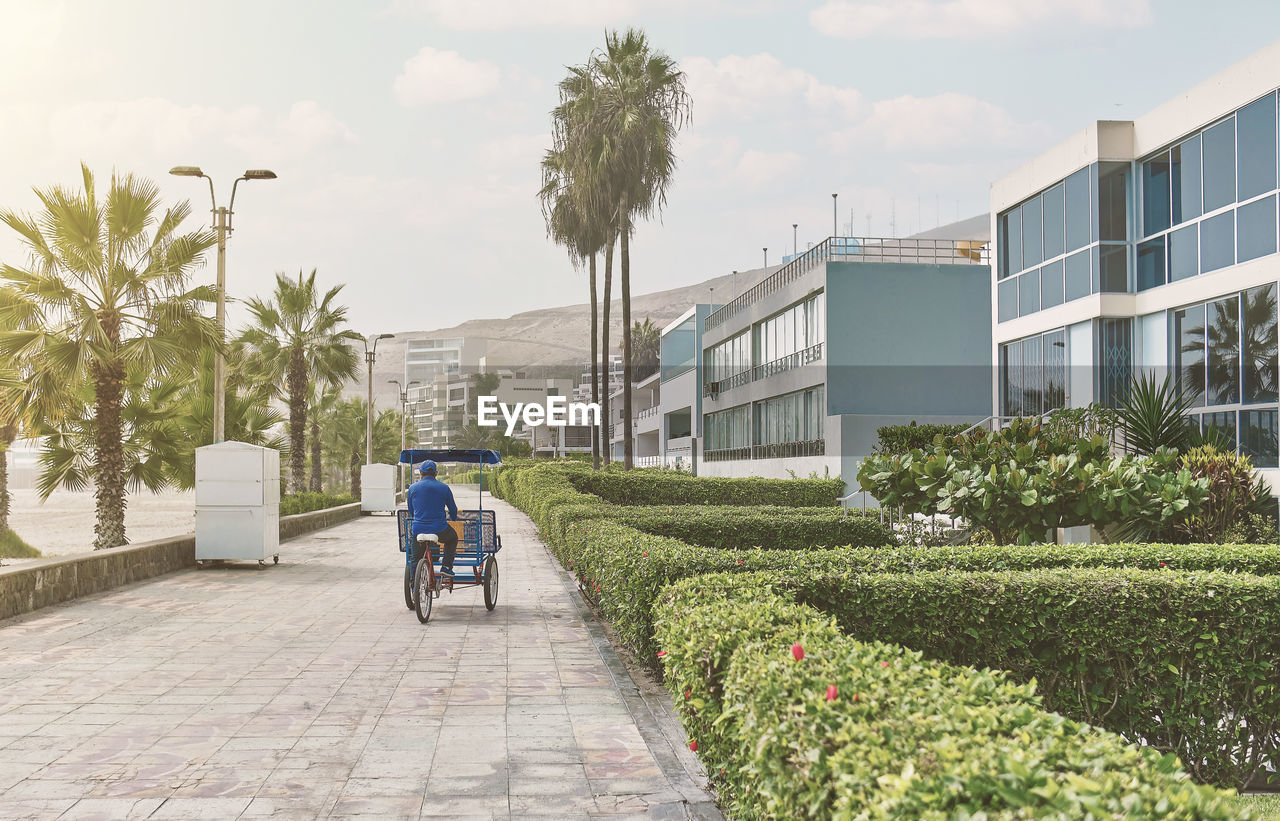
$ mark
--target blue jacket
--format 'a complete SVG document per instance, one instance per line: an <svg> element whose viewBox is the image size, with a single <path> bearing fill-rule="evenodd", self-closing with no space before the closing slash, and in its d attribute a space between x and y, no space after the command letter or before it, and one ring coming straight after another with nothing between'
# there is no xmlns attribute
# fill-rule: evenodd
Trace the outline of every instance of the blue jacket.
<svg viewBox="0 0 1280 821"><path fill-rule="evenodd" d="M458 509L450 486L431 477L424 477L410 486L406 494L408 511L415 533L428 532L439 533L448 527L447 520L457 520ZM449 514L446 520L446 508Z"/></svg>

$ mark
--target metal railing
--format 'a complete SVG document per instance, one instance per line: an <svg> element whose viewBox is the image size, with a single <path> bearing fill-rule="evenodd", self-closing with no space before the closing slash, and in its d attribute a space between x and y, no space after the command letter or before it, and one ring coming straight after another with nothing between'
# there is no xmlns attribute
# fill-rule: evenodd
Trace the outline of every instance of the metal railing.
<svg viewBox="0 0 1280 821"><path fill-rule="evenodd" d="M636 420L642 420L657 414L659 410L659 406L652 406L641 410L636 415Z"/></svg>
<svg viewBox="0 0 1280 821"><path fill-rule="evenodd" d="M727 448L703 451L703 461L710 462L741 460L747 460L751 458L751 447L737 447L733 448Z"/></svg>
<svg viewBox="0 0 1280 821"><path fill-rule="evenodd" d="M750 368L720 380L703 383L703 396L716 396L720 393L748 384L753 380L752 369Z"/></svg>
<svg viewBox="0 0 1280 821"><path fill-rule="evenodd" d="M761 379L815 362L823 358L823 343L819 343L802 350L755 367L752 371L752 381Z"/></svg>
<svg viewBox="0 0 1280 821"><path fill-rule="evenodd" d="M637 467L662 467L662 457L657 455L654 456L643 456L634 458L634 465Z"/></svg>
<svg viewBox="0 0 1280 821"><path fill-rule="evenodd" d="M989 263L990 243L974 240L829 237L728 303L709 314L705 322L705 330L713 329L758 300L785 287L816 266L832 261L868 261L904 263L949 264L965 265Z"/></svg>
<svg viewBox="0 0 1280 821"><path fill-rule="evenodd" d="M816 439L803 441L757 445L752 446L752 459L784 458L825 455L825 439Z"/></svg>

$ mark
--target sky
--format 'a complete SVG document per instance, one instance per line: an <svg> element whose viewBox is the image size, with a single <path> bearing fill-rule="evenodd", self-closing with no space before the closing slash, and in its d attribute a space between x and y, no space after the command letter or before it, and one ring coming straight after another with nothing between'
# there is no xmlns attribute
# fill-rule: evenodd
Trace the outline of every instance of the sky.
<svg viewBox="0 0 1280 821"><path fill-rule="evenodd" d="M81 160L105 180L114 170L152 177L169 201L192 201L191 229L209 224L207 184L166 174L174 165L198 165L213 177L219 206L226 203L233 180L247 168L271 168L280 179L241 183L227 259L230 297L269 296L276 274L315 270L323 286L341 285L353 328L365 334L429 329L587 300L586 279L548 239L536 195L558 80L603 44L605 30L636 26L685 71L693 116L677 142L679 164L662 216L637 227L632 249L633 293L653 292L751 268L793 252L793 223L802 249L832 233L832 193L838 193L839 231L861 236L900 236L987 211L989 183L1096 119L1133 119L1271 42L1280 30L1280 4L1270 0L1219 0L1209 21L1204 3L1175 0L686 0L222 0L217 4L167 0L0 0L0 208L35 211L34 187L78 184ZM0 261L22 263L23 248L8 230L0 236ZM213 258L196 276L213 281ZM243 308L231 306L232 325L244 320Z"/></svg>

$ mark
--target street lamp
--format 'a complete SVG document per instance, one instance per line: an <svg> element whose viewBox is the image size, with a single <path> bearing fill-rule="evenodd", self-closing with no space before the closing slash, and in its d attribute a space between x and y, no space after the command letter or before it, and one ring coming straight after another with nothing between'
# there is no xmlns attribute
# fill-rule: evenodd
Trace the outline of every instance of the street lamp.
<svg viewBox="0 0 1280 821"><path fill-rule="evenodd" d="M837 192L832 194L833 202L833 229L832 236L834 237L838 234L837 223L837 202L838 196Z"/></svg>
<svg viewBox="0 0 1280 821"><path fill-rule="evenodd" d="M405 419L407 412L408 390L421 383L417 380L410 381L407 385L402 387L400 381L392 378L388 383L396 385L399 392L399 396L401 405L401 424L400 447L402 453L405 449L406 444L405 427ZM397 480L400 486L397 490L402 490L404 485L403 465L397 471Z"/></svg>
<svg viewBox="0 0 1280 821"><path fill-rule="evenodd" d="M204 178L208 181L214 218L214 226L217 233L217 256L216 311L215 318L218 336L218 347L215 353L214 376L214 422L213 443L219 443L225 440L225 369L222 347L225 341L225 269L226 241L232 229L231 225L236 189L240 181L277 179L277 175L272 171L264 169L249 169L233 183L231 199L228 207L217 207L213 182L198 166L175 166L169 173L175 176Z"/></svg>
<svg viewBox="0 0 1280 821"><path fill-rule="evenodd" d="M797 233L798 225L797 223L793 223L793 256L798 255Z"/></svg>
<svg viewBox="0 0 1280 821"><path fill-rule="evenodd" d="M373 464L372 455L373 420L373 404L372 370L376 357L376 348L378 340L393 338L394 335L385 333L373 338L373 345L371 350L367 341L362 337L365 350L365 358L367 366L367 395L366 418L366 464Z"/></svg>

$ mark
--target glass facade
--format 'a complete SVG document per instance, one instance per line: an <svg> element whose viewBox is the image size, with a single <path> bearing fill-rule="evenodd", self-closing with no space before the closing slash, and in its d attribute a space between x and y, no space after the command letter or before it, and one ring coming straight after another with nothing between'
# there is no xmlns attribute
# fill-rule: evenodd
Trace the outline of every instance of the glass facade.
<svg viewBox="0 0 1280 821"><path fill-rule="evenodd" d="M1278 186L1277 95L1274 91L1215 124L1140 162L1142 224L1137 253L1137 290L1144 289L1214 271L1277 252L1277 218L1276 191Z"/></svg>
<svg viewBox="0 0 1280 821"><path fill-rule="evenodd" d="M751 367L750 335L748 331L744 331L706 350L704 354L704 379L708 382L718 382L748 371Z"/></svg>
<svg viewBox="0 0 1280 821"><path fill-rule="evenodd" d="M1277 285L1273 283L1203 303L1169 311L1169 337L1170 367L1196 408L1194 424L1202 430L1214 429L1231 446L1250 454L1257 466L1274 467L1277 459L1275 430L1280 362L1277 358Z"/></svg>
<svg viewBox="0 0 1280 821"><path fill-rule="evenodd" d="M1001 414L1005 416L1025 416L1038 415L1066 406L1067 362L1067 345L1065 328L1052 331L1006 344L1000 347L1001 393Z"/></svg>
<svg viewBox="0 0 1280 821"><path fill-rule="evenodd" d="M754 445L770 445L802 442L822 439L825 417L825 390L822 385L812 388L783 395L756 402L754 406Z"/></svg>
<svg viewBox="0 0 1280 821"><path fill-rule="evenodd" d="M754 326L755 360L757 364L767 364L817 345L824 341L825 327L825 293L819 293L759 323Z"/></svg>
<svg viewBox="0 0 1280 821"><path fill-rule="evenodd" d="M660 347L661 374L660 380L664 382L692 370L696 364L698 354L697 345L697 315L687 318L669 332L661 336Z"/></svg>
<svg viewBox="0 0 1280 821"><path fill-rule="evenodd" d="M704 432L706 437L705 450L745 449L751 445L749 419L750 407L745 404L736 407L707 414L704 423Z"/></svg>

